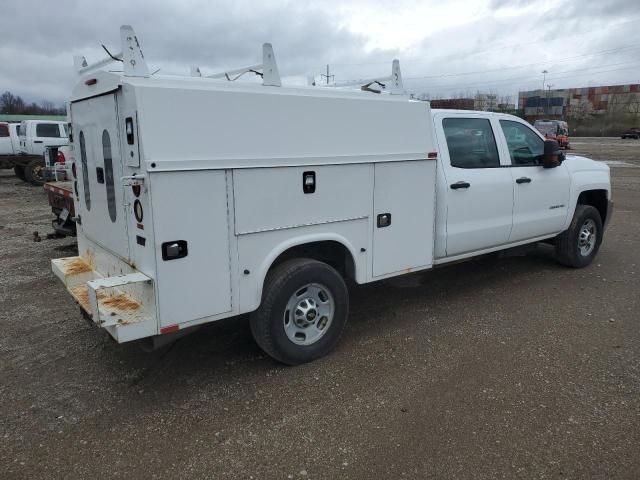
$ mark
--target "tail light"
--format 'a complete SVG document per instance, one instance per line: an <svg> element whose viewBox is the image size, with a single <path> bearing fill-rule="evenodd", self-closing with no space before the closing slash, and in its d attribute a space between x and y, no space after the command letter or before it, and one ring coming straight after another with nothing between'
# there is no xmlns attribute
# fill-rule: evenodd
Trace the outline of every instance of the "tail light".
<svg viewBox="0 0 640 480"><path fill-rule="evenodd" d="M141 185L139 184L136 184L132 185L132 190L135 197L139 197L141 192Z"/></svg>
<svg viewBox="0 0 640 480"><path fill-rule="evenodd" d="M62 151L58 150L57 154L56 163L63 164L65 164L66 159L65 158L64 153L63 155Z"/></svg>

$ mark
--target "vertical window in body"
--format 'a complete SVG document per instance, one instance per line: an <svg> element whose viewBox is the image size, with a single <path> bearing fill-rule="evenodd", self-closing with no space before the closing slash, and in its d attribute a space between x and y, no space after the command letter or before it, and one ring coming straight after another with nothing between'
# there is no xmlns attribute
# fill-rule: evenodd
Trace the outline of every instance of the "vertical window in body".
<svg viewBox="0 0 640 480"><path fill-rule="evenodd" d="M117 210L115 194L115 189L113 171L113 166L111 146L110 136L107 130L104 130L102 136L102 145L104 162L105 178L105 182L107 197L107 203L109 215L112 222L116 223L117 214Z"/></svg>
<svg viewBox="0 0 640 480"><path fill-rule="evenodd" d="M80 147L81 159L83 182L83 186L85 203L87 210L91 210L91 202L89 180L88 164L87 163L86 149L84 133L82 130L79 137Z"/></svg>

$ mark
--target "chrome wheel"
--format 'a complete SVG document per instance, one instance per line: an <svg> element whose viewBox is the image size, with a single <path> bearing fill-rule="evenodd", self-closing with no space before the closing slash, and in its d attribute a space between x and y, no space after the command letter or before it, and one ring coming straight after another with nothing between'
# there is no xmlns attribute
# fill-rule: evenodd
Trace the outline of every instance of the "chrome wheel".
<svg viewBox="0 0 640 480"><path fill-rule="evenodd" d="M578 248L582 256L587 256L591 254L595 247L597 239L597 228L596 224L593 219L590 218L585 221L580 229L578 237Z"/></svg>
<svg viewBox="0 0 640 480"><path fill-rule="evenodd" d="M329 329L334 317L335 303L330 291L322 284L312 283L304 286L296 291L290 298L286 306L283 317L284 329L289 340L298 345L310 345L318 341Z"/></svg>

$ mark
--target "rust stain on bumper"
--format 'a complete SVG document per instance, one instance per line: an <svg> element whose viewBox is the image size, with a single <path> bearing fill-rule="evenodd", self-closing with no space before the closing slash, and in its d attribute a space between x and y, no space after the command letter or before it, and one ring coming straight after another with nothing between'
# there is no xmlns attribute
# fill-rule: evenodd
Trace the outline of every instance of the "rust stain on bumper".
<svg viewBox="0 0 640 480"><path fill-rule="evenodd" d="M75 287L69 290L74 298L87 313L91 314L91 310L89 302L88 291L88 287L85 285L80 285L82 286Z"/></svg>
<svg viewBox="0 0 640 480"><path fill-rule="evenodd" d="M87 273L92 271L91 265L80 257L76 257L69 263L64 265L64 275L74 275L83 273Z"/></svg>
<svg viewBox="0 0 640 480"><path fill-rule="evenodd" d="M103 305L112 309L116 309L122 311L132 311L140 309L140 304L127 295L123 293L111 296L100 296L99 303Z"/></svg>

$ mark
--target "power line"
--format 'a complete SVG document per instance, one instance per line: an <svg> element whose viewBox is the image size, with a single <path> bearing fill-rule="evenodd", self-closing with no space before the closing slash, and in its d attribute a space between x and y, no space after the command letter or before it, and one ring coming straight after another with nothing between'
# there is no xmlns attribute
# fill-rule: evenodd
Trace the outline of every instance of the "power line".
<svg viewBox="0 0 640 480"><path fill-rule="evenodd" d="M590 74L594 74L620 70L625 70L633 68L638 68L640 65L636 62L621 62L618 63L585 68L566 70L555 72L556 74L560 74L576 72L588 72L582 75ZM474 82L473 85L483 85L510 82L520 80L532 80L531 74L526 76L520 76L512 77L496 80L492 80L481 82ZM619 66L621 65L632 65L624 68L610 70L606 70L603 72L592 72L592 70L610 67ZM437 84L435 85L425 85L424 88L453 88L451 84ZM580 75L558 76L550 76L547 80L553 80L575 76L583 76L579 74ZM422 79L419 77L415 78L405 77L405 79L409 80Z"/></svg>
<svg viewBox="0 0 640 480"><path fill-rule="evenodd" d="M502 83L512 82L519 79L525 79L532 80L530 76L528 77L519 77L496 81L470 84L455 84L432 86L425 86L420 88L423 90L429 91L432 90L464 90L466 89L498 85ZM567 78L573 78L588 75L600 75L600 74L632 69L637 69L640 65L630 66L631 67L598 71L575 75L567 75L547 78L550 80L557 80ZM633 83L638 81L636 79L628 82L617 82L620 84Z"/></svg>
<svg viewBox="0 0 640 480"><path fill-rule="evenodd" d="M551 39L543 38L529 42L512 44L489 44L490 48L483 50L470 51L461 58L463 59L472 55L476 55L484 53L490 53L494 51L531 45L543 42L552 42L566 38L575 38L576 36L591 35L593 34L593 30L559 36ZM389 62L362 62L360 63L330 63L334 66L358 66L381 65L387 64ZM421 58L423 59L405 60L401 63L406 64L424 63L432 60L432 58ZM640 21L640 17L621 22L617 22L609 26L611 28Z"/></svg>
<svg viewBox="0 0 640 480"><path fill-rule="evenodd" d="M640 49L640 45L634 45L636 46L618 47L620 48L606 50L557 59L518 65L484 70L465 72L444 74L425 76L405 77L405 79L419 79L442 78L473 75L478 74L499 72L510 69L514 69L538 66L539 65L555 64L582 58L605 55L622 51Z"/></svg>

